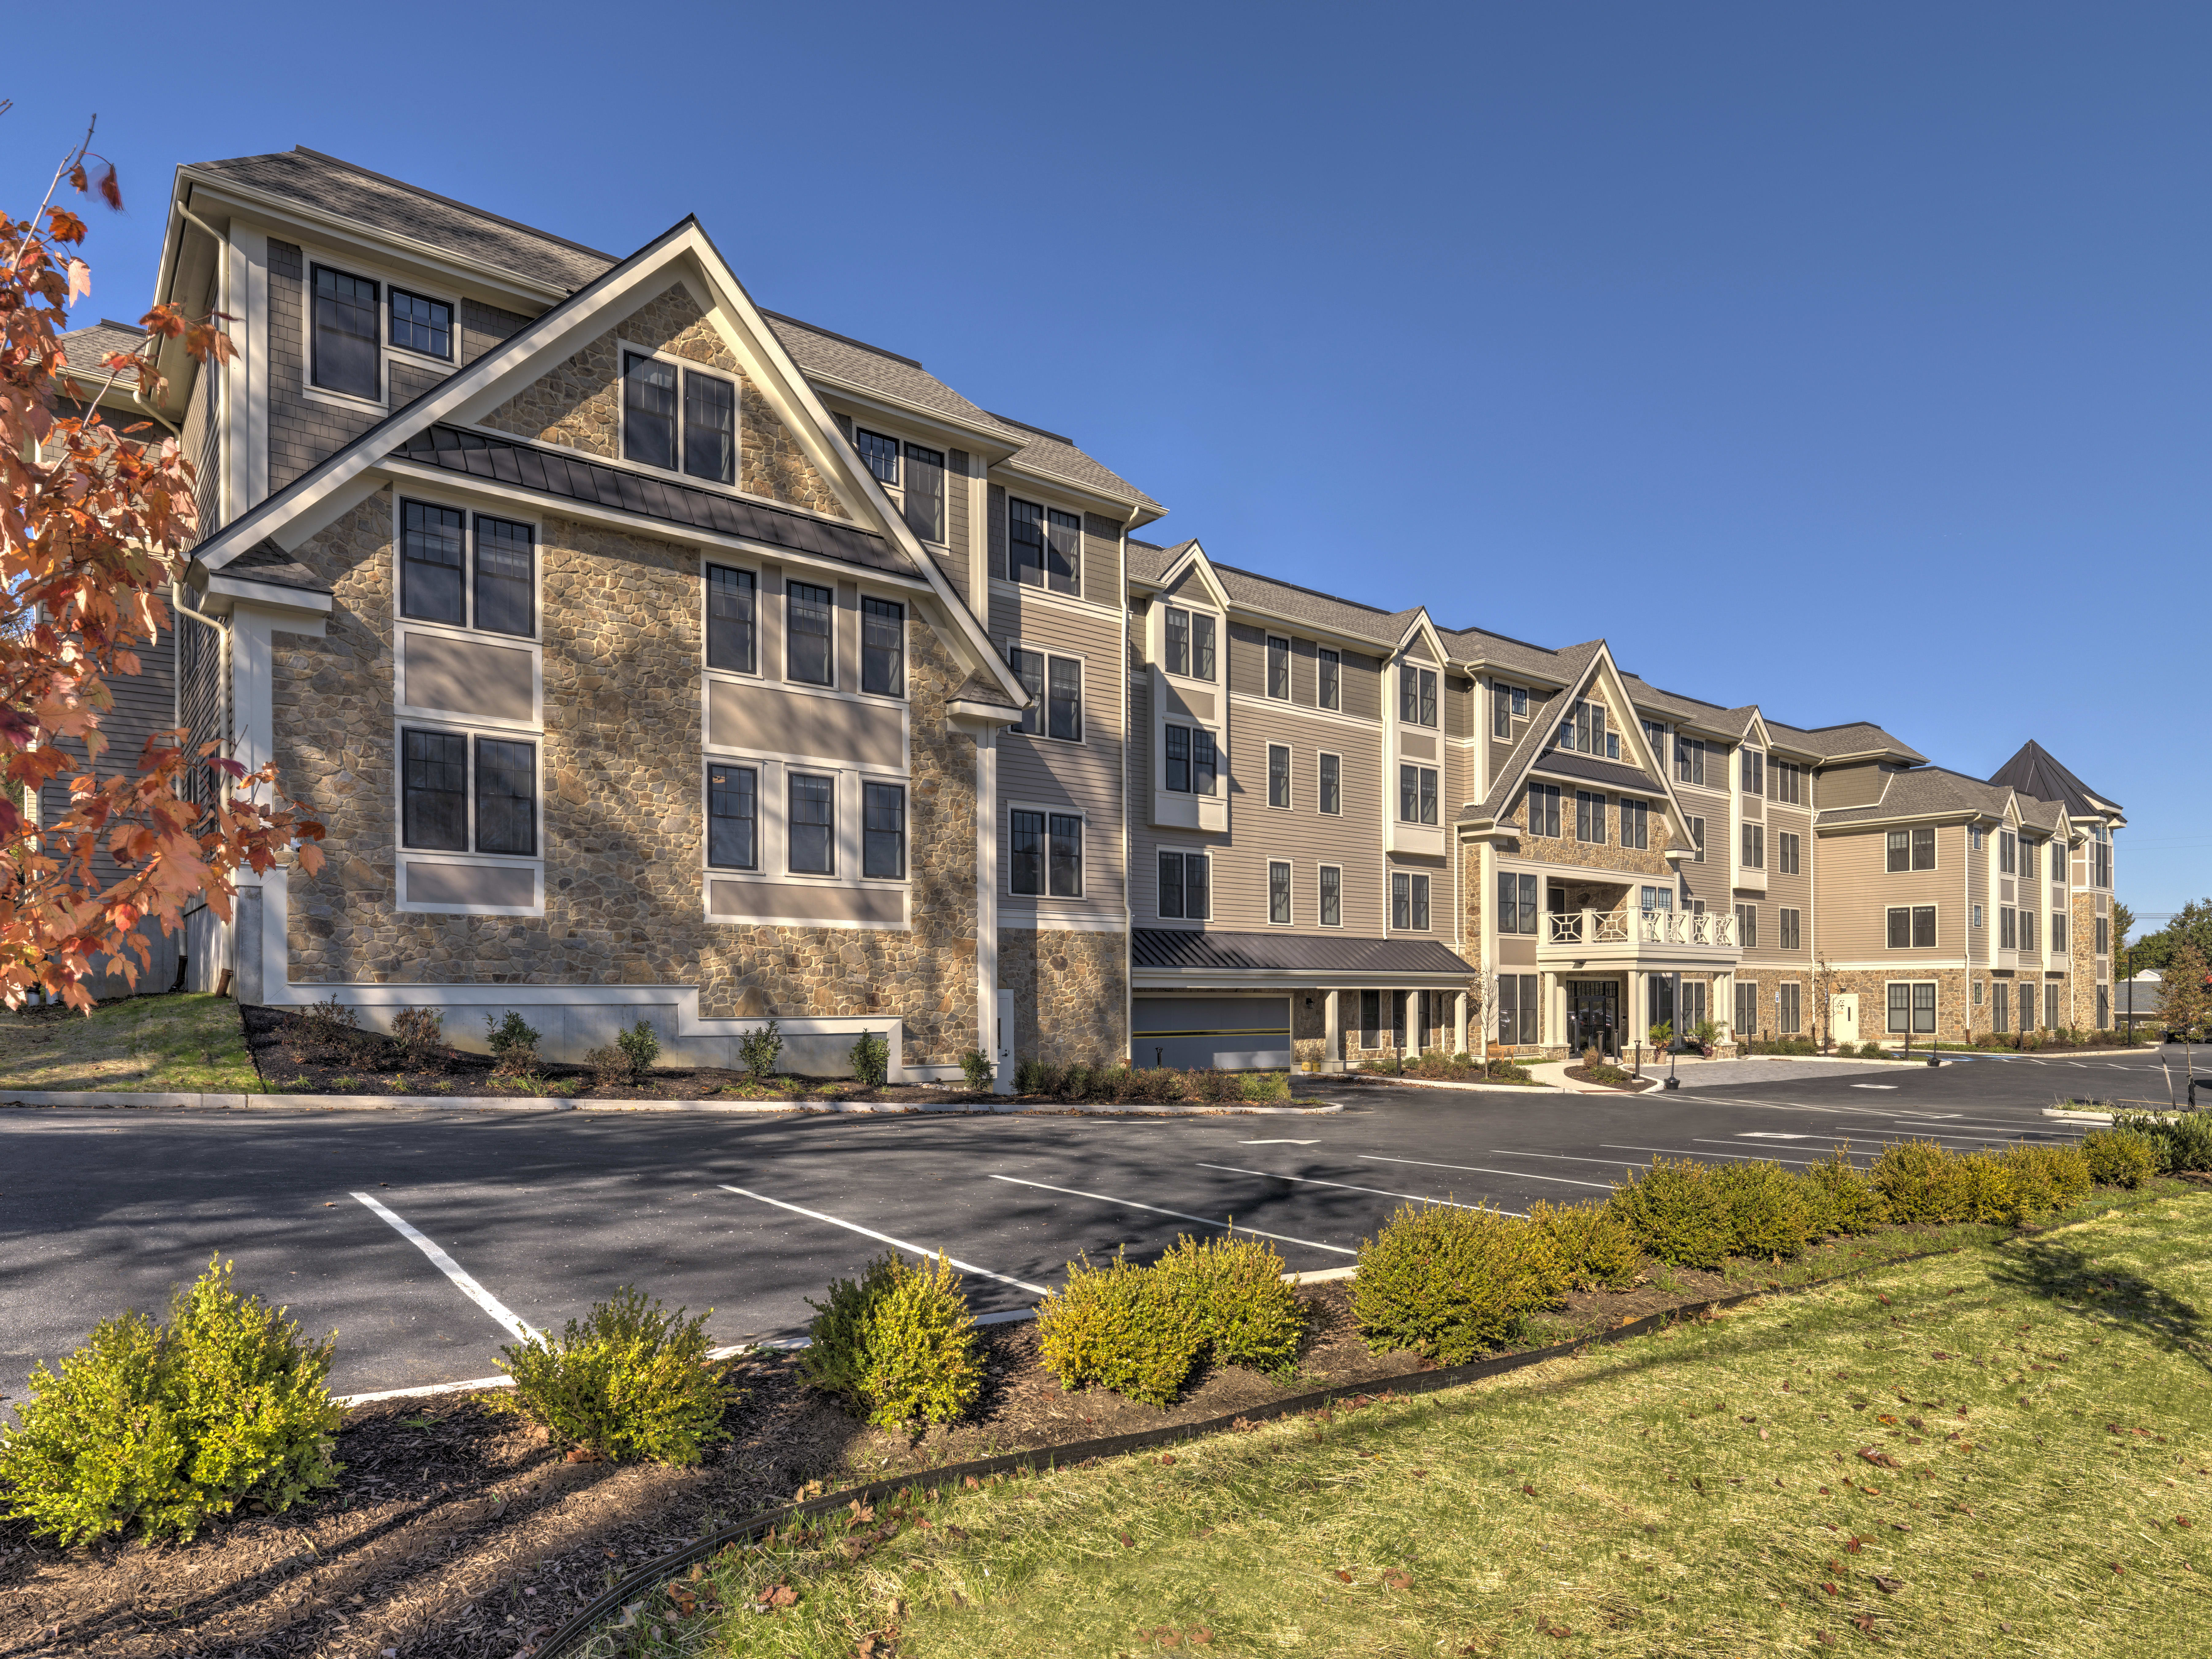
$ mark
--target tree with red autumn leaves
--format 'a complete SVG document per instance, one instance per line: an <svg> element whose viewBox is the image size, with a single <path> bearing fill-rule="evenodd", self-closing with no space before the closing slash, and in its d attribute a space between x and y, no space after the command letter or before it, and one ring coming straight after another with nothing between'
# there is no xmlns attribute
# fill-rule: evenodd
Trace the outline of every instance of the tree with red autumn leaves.
<svg viewBox="0 0 2212 1659"><path fill-rule="evenodd" d="M113 970L135 985L151 957L147 928L173 932L195 894L228 921L238 871L265 872L289 853L309 874L320 868L322 826L276 795L274 765L250 773L211 742L190 750L184 730L154 733L130 770L115 769L100 721L114 704L108 678L141 672L140 655L170 623L161 591L180 576L198 532L191 469L177 439L142 422L116 429L101 416L99 399L118 380L131 376L150 402L161 388L151 345L173 337L210 368L234 351L219 317L192 319L164 304L143 317L149 349L106 356L104 386L70 375L59 337L69 304L89 289L83 220L54 200L63 184L121 207L114 167L90 152L90 131L58 167L45 203L27 220L0 219L0 999L14 1008L40 991L88 1010L88 974ZM69 808L42 825L27 806L51 781L68 779ZM190 781L204 767L216 774L212 806L191 799Z"/></svg>

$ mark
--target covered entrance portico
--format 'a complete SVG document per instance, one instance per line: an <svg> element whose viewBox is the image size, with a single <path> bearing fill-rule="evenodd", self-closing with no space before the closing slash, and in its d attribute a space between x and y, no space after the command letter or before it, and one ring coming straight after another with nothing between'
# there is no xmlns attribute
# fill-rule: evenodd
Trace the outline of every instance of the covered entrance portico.
<svg viewBox="0 0 2212 1659"><path fill-rule="evenodd" d="M1680 1035L1707 1015L1708 982L1713 1004L1726 1008L1738 957L1732 915L1630 908L1625 901L1608 909L1554 910L1547 915L1536 954L1553 1030L1571 1055L1595 1047L1610 1058L1648 1039L1650 1026L1667 1022ZM1696 975L1680 984L1680 1006L1675 1003L1676 975Z"/></svg>

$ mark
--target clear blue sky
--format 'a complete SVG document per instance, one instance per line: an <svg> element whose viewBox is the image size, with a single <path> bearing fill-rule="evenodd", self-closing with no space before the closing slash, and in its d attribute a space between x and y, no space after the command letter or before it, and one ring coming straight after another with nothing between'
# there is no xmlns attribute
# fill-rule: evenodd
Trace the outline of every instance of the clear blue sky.
<svg viewBox="0 0 2212 1659"><path fill-rule="evenodd" d="M2201 5L2063 6L2059 5L943 6L438 7L411 12L243 7L213 37L170 9L171 50L72 12L22 19L14 62L76 66L1 88L0 177L20 214L70 134L94 107L132 210L94 217L94 313L134 319L147 301L170 169L179 161L311 146L619 253L696 211L761 303L915 356L983 405L1066 433L1174 509L1155 534L1199 537L1226 562L1556 646L1604 635L1624 665L1661 685L1807 725L1872 718L1948 767L1985 776L2031 734L2130 812L2121 896L2153 912L2212 890L2208 713L2207 136L2212 13Z"/></svg>

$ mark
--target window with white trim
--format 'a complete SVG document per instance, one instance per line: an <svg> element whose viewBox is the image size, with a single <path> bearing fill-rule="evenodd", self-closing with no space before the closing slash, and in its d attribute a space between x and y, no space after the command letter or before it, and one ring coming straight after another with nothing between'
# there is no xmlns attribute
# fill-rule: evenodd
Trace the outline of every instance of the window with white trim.
<svg viewBox="0 0 2212 1659"><path fill-rule="evenodd" d="M1649 805L1645 801L1623 797L1620 801L1620 843L1623 848L1649 850Z"/></svg>
<svg viewBox="0 0 2212 1659"><path fill-rule="evenodd" d="M708 800L708 862L710 867L738 870L757 870L759 866L758 768L749 766L709 763L707 770Z"/></svg>
<svg viewBox="0 0 2212 1659"><path fill-rule="evenodd" d="M1014 808L1010 810L1009 891L1018 896L1078 897L1083 895L1084 821L1080 815Z"/></svg>
<svg viewBox="0 0 2212 1659"><path fill-rule="evenodd" d="M834 687L836 684L835 650L835 594L831 588L788 580L786 584L786 678L794 682Z"/></svg>
<svg viewBox="0 0 2212 1659"><path fill-rule="evenodd" d="M1341 770L1340 757L1335 754L1324 752L1318 756L1318 811L1324 815L1340 815L1342 811L1340 775Z"/></svg>
<svg viewBox="0 0 2212 1659"><path fill-rule="evenodd" d="M1577 790L1577 841L1602 846L1607 842L1607 798L1601 793Z"/></svg>
<svg viewBox="0 0 2212 1659"><path fill-rule="evenodd" d="M906 815L907 792L902 785L865 781L862 785L862 876L868 878L904 879L906 873L907 823Z"/></svg>
<svg viewBox="0 0 2212 1659"><path fill-rule="evenodd" d="M1736 903L1735 908L1739 947L1745 949L1757 948L1758 944L1758 921L1759 907L1754 903Z"/></svg>
<svg viewBox="0 0 2212 1659"><path fill-rule="evenodd" d="M1218 754L1215 735L1208 730L1170 722L1165 725L1164 737L1164 786L1168 791L1212 797L1217 792Z"/></svg>
<svg viewBox="0 0 2212 1659"><path fill-rule="evenodd" d="M1706 745L1704 740L1681 737L1678 732L1675 740L1675 763L1677 781L1702 786L1705 782Z"/></svg>
<svg viewBox="0 0 2212 1659"><path fill-rule="evenodd" d="M836 870L836 777L792 771L787 774L787 864L791 874L833 875Z"/></svg>
<svg viewBox="0 0 2212 1659"><path fill-rule="evenodd" d="M1340 652L1320 647L1317 650L1317 701L1319 708L1328 710L1341 710L1341 662Z"/></svg>
<svg viewBox="0 0 2212 1659"><path fill-rule="evenodd" d="M1266 696L1273 700L1287 701L1291 700L1291 641L1287 638L1268 635L1266 640Z"/></svg>
<svg viewBox="0 0 2212 1659"><path fill-rule="evenodd" d="M1081 521L1078 515L1009 496L1007 505L1009 578L1017 583L1071 594L1080 593Z"/></svg>
<svg viewBox="0 0 2212 1659"><path fill-rule="evenodd" d="M1267 793L1268 805L1273 808L1286 810L1291 806L1291 754L1289 745L1268 744L1267 753Z"/></svg>
<svg viewBox="0 0 2212 1659"><path fill-rule="evenodd" d="M395 286L388 289L388 314L389 342L394 348L449 362L453 356L453 312L448 302L404 290Z"/></svg>
<svg viewBox="0 0 2212 1659"><path fill-rule="evenodd" d="M1430 927L1430 877L1425 872L1392 872L1392 927L1407 931L1428 931Z"/></svg>
<svg viewBox="0 0 2212 1659"><path fill-rule="evenodd" d="M1435 826L1438 822L1438 769L1402 763L1400 769L1400 821Z"/></svg>
<svg viewBox="0 0 2212 1659"><path fill-rule="evenodd" d="M755 572L709 564L706 568L706 655L708 667L744 673L757 672L757 576Z"/></svg>
<svg viewBox="0 0 2212 1659"><path fill-rule="evenodd" d="M1434 728L1438 725L1437 703L1437 675L1434 670L1420 667L1411 662L1403 662L1401 666L1400 717L1401 723Z"/></svg>
<svg viewBox="0 0 2212 1659"><path fill-rule="evenodd" d="M1205 853L1163 850L1158 855L1158 880L1156 896L1156 914L1163 919L1207 921L1210 912L1210 855Z"/></svg>
<svg viewBox="0 0 2212 1659"><path fill-rule="evenodd" d="M1764 793L1764 751L1747 747L1739 750L1741 793L1749 797L1758 797Z"/></svg>
<svg viewBox="0 0 2212 1659"><path fill-rule="evenodd" d="M1745 823L1740 826L1740 863L1745 869L1765 869L1764 824Z"/></svg>
<svg viewBox="0 0 2212 1659"><path fill-rule="evenodd" d="M379 402L384 396L379 310L380 283L317 263L310 267L310 384L319 388Z"/></svg>
<svg viewBox="0 0 2212 1659"><path fill-rule="evenodd" d="M1529 836L1559 838L1561 835L1561 789L1556 785L1530 784L1526 790L1527 822Z"/></svg>
<svg viewBox="0 0 2212 1659"><path fill-rule="evenodd" d="M532 741L417 727L401 728L402 846L413 849L462 852L534 857L538 854L537 744Z"/></svg>
<svg viewBox="0 0 2212 1659"><path fill-rule="evenodd" d="M1538 878L1534 873L1499 871L1497 876L1498 910L1498 928L1500 935L1535 935L1539 927L1538 896Z"/></svg>
<svg viewBox="0 0 2212 1659"><path fill-rule="evenodd" d="M528 523L402 498L400 504L399 611L402 617L528 638L535 638L535 530Z"/></svg>
<svg viewBox="0 0 2212 1659"><path fill-rule="evenodd" d="M1889 981L1886 988L1887 1030L1893 1034L1933 1035L1936 1029L1936 987L1934 981Z"/></svg>
<svg viewBox="0 0 2212 1659"><path fill-rule="evenodd" d="M1272 860L1268 864L1268 891L1269 921L1271 925L1290 925L1292 918L1291 900L1292 867L1289 861Z"/></svg>
<svg viewBox="0 0 2212 1659"><path fill-rule="evenodd" d="M1082 743L1083 659L1008 646L1006 653L1009 664L1033 700L1015 730L1033 736L1044 736L1064 742Z"/></svg>
<svg viewBox="0 0 2212 1659"><path fill-rule="evenodd" d="M1795 908L1784 908L1779 910L1778 920L1779 949L1793 951L1802 949L1802 910Z"/></svg>
<svg viewBox="0 0 2212 1659"><path fill-rule="evenodd" d="M861 690L865 693L896 697L904 696L904 641L905 607L902 603L865 596L860 600L861 652Z"/></svg>
<svg viewBox="0 0 2212 1659"><path fill-rule="evenodd" d="M1321 927L1335 927L1342 925L1341 908L1342 874L1340 866L1322 864L1318 872L1318 914Z"/></svg>
<svg viewBox="0 0 2212 1659"><path fill-rule="evenodd" d="M1212 615L1174 605L1166 608L1164 621L1166 669L1170 673L1210 682L1215 678L1216 620Z"/></svg>

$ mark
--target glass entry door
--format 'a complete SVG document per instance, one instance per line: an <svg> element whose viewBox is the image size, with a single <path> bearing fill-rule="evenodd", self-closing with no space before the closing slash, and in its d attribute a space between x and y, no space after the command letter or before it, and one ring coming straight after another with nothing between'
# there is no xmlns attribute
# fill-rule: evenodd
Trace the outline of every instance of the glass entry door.
<svg viewBox="0 0 2212 1659"><path fill-rule="evenodd" d="M1577 1054L1593 1044L1606 1056L1618 1058L1620 1053L1620 985L1616 981L1570 981L1567 986L1569 1047Z"/></svg>

